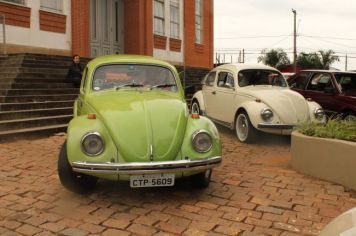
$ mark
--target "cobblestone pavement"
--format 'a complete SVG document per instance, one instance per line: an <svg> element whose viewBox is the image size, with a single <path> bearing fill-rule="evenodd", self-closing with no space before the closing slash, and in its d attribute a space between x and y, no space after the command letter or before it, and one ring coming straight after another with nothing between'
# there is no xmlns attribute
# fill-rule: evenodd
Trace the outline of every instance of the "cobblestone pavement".
<svg viewBox="0 0 356 236"><path fill-rule="evenodd" d="M284 137L272 137L273 143L270 137L256 145L247 145L239 143L231 131L220 128L223 141L223 165L214 171L210 187L204 190L193 189L188 181L178 181L175 187L154 189L130 189L127 183L118 183L106 181L100 181L94 193L82 196L69 192L62 187L57 176L56 166L59 149L64 140L64 136L55 136L48 138L14 141L0 144L0 235L158 235L283 235L317 235L330 220L344 211L356 205L356 193L345 190L342 186L312 178L297 173L288 166L290 158L290 141Z"/></svg>

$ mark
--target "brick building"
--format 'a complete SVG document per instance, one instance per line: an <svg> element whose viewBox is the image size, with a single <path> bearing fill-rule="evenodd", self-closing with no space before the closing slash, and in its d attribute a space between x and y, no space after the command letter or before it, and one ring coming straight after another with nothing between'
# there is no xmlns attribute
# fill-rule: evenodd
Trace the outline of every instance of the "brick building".
<svg viewBox="0 0 356 236"><path fill-rule="evenodd" d="M0 0L0 13L6 16L6 30L7 52L12 53L22 52L61 55L67 55L78 54L84 57L92 57L109 54L131 54L150 55L170 62L178 66L184 65L193 68L203 68L207 69L213 67L213 0L31 0Z"/></svg>

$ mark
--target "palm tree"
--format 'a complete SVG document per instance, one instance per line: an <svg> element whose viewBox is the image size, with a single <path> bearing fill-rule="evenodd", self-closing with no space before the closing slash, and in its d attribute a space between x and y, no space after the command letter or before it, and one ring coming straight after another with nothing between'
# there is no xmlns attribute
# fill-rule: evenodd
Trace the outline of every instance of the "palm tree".
<svg viewBox="0 0 356 236"><path fill-rule="evenodd" d="M320 69L324 68L322 66L321 60L318 54L314 52L315 53L305 53L303 52L299 54L297 58L297 62L298 66L302 69Z"/></svg>
<svg viewBox="0 0 356 236"><path fill-rule="evenodd" d="M258 57L258 62L262 62L263 64L271 66L276 68L282 65L286 65L290 64L290 60L288 57L286 51L285 53L283 49L277 48L279 49L272 49L269 51L266 50L268 49L263 49L261 52L262 55Z"/></svg>
<svg viewBox="0 0 356 236"><path fill-rule="evenodd" d="M326 51L322 50L317 51L320 53L321 59L321 64L323 69L327 69L328 70L333 63L337 61L339 61L339 57L335 55L334 56L335 52L332 50L328 50Z"/></svg>
<svg viewBox="0 0 356 236"><path fill-rule="evenodd" d="M306 53L303 52L298 55L297 60L297 64L303 69L324 69L328 70L330 67L330 65L336 61L339 61L339 57L334 55L336 53L332 50L323 51L325 50L319 50L318 52Z"/></svg>

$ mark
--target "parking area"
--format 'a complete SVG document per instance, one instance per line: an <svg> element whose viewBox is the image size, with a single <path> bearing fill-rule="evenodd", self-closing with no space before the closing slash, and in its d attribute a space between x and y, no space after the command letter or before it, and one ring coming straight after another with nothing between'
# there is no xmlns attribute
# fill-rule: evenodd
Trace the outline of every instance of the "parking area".
<svg viewBox="0 0 356 236"><path fill-rule="evenodd" d="M178 181L176 186L167 188L130 189L129 184L104 181L99 182L94 192L86 195L76 195L64 189L59 182L56 169L59 148L64 141L65 136L54 136L46 138L12 141L0 144L0 235L7 235L217 235L318 235L325 225L342 212L356 206L356 193L348 190L341 186L302 175L289 168L290 154L290 141L288 137L267 136L256 145L239 144L233 132L220 127L223 144L223 165L214 170L210 187L204 190L194 189L188 181Z"/></svg>

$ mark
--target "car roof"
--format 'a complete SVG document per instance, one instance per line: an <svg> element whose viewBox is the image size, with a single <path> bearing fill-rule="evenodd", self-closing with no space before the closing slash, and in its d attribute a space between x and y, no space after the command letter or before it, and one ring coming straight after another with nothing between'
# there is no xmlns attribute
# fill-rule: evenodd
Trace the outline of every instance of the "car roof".
<svg viewBox="0 0 356 236"><path fill-rule="evenodd" d="M279 72L278 70L272 67L260 64L249 64L241 63L237 63L235 64L224 64L217 67L213 70L222 69L224 69L232 71L236 73L237 73L241 70L252 69L264 69L277 71Z"/></svg>
<svg viewBox="0 0 356 236"><path fill-rule="evenodd" d="M344 74L342 73L349 74L356 74L356 72L348 71L331 70L327 70L315 69L305 69L307 70L302 70L299 72L322 72L335 73L339 73Z"/></svg>
<svg viewBox="0 0 356 236"><path fill-rule="evenodd" d="M175 71L175 67L168 63L164 61L156 59L155 58L150 56L132 55L105 55L107 56L103 56L97 57L90 61L88 64L89 67L96 67L104 64L119 63L127 63L132 64L136 63L141 64L152 64L164 66L169 67Z"/></svg>

